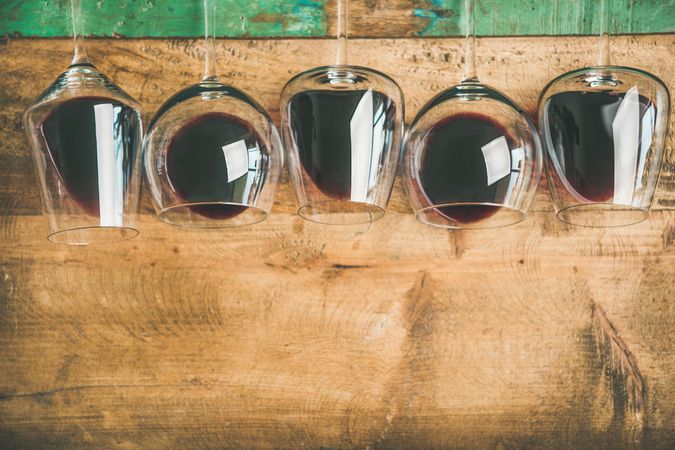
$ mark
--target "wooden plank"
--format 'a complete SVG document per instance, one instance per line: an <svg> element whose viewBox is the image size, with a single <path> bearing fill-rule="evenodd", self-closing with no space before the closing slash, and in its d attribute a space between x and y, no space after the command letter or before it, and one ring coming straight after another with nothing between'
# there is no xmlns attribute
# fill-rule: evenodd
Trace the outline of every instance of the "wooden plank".
<svg viewBox="0 0 675 450"><path fill-rule="evenodd" d="M8 40L0 55L0 67L5 68L0 78L0 132L5 136L0 146L0 165L4 171L0 181L0 210L5 214L38 214L40 206L26 141L21 129L21 115L31 102L63 69L70 57L70 42L66 40L19 40ZM148 119L170 95L200 78L202 42L192 40L96 40L89 43L89 52L101 70L142 103ZM539 92L550 79L569 70L593 63L596 43L594 38L557 38L479 39L478 67L481 79L508 94L534 116ZM350 53L352 62L375 68L389 74L401 84L406 100L406 116L409 121L430 97L460 80L462 64L462 39L405 40L352 40ZM277 124L279 94L286 81L297 72L333 61L333 42L329 40L298 40L246 41L218 40L221 75L250 94L268 110ZM673 70L671 54L675 45L675 35L618 37L613 44L614 61L618 64L633 65L662 77L673 91L672 79L667 76ZM671 132L653 208L675 208L675 137ZM410 211L401 186L398 182L388 210L398 212ZM549 195L543 180L533 208L537 211L552 211ZM290 212L294 207L294 199L289 187L283 184L278 201ZM675 117L675 108L671 108L671 117Z"/></svg>
<svg viewBox="0 0 675 450"><path fill-rule="evenodd" d="M123 0L119 1L82 2L86 33L98 36L157 37L170 36L198 37L203 36L203 0L175 1L166 0L152 1ZM241 37L248 36L264 37L269 36L319 36L325 34L324 2L313 0L217 0L218 11L216 15L217 33L223 36ZM58 0L12 0L3 2L0 6L0 34L15 34L40 37L68 36L72 34L70 19L70 2Z"/></svg>
<svg viewBox="0 0 675 450"><path fill-rule="evenodd" d="M409 214L391 213L368 229L318 226L276 209L269 220L255 227L198 233L177 230L148 217L143 220L141 239L120 245L76 249L46 244L42 217L16 217L10 236L0 242L0 368L0 447L103 448L303 447L462 448L668 448L675 422L675 372L671 329L675 319L672 301L675 250L662 236L675 220L674 212L660 211L638 227L603 231L563 227L545 213L534 214L525 224L498 232L449 233L417 224ZM644 387L638 397L629 396L636 385Z"/></svg>
<svg viewBox="0 0 675 450"><path fill-rule="evenodd" d="M230 37L318 37L332 34L335 22L336 0L216 0L221 12L217 20L219 35ZM164 0L104 0L93 2L83 2L87 34L105 37L120 36L135 37L199 37L203 35L202 0L176 1ZM556 0L479 0L476 25L478 34L486 36L535 35L585 35L598 33L599 8L597 0L560 1ZM350 26L353 37L459 36L463 34L463 0L352 0ZM61 37L70 35L69 2L62 0L5 0L0 5L0 34L40 37ZM612 0L612 32L621 34L642 33L667 33L675 31L675 0Z"/></svg>
<svg viewBox="0 0 675 450"><path fill-rule="evenodd" d="M599 1L515 0L497 0L491 1L477 0L476 21L476 34L484 36L535 35L585 35L599 33L600 20ZM636 2L628 0L610 0L612 17L611 29L612 33L670 32L675 31L675 3L671 0L651 0ZM463 0L420 0L413 9L413 16L427 19L424 27L416 34L426 36L458 36L463 34Z"/></svg>
<svg viewBox="0 0 675 450"><path fill-rule="evenodd" d="M498 231L448 232L416 224L398 183L386 217L369 227L324 227L299 219L288 182L283 182L270 218L257 226L219 231L187 231L169 227L144 213L139 239L117 245L74 248L48 244L20 118L30 101L57 76L69 59L69 40L7 39L0 48L0 137L0 418L0 449L27 448L394 448L671 449L675 440L675 342L671 331L675 323L675 170L672 135L651 220L629 228L600 230L575 228L556 221L544 185L539 191L533 213L523 224ZM201 42L190 40L95 40L88 45L93 59L102 70L142 102L149 117L170 94L199 78ZM593 61L594 38L479 39L479 72L483 80L505 91L533 112L539 90L555 75ZM403 85L409 120L427 99L460 78L462 39L352 40L351 60L390 73ZM278 95L285 81L296 72L333 59L330 40L218 40L222 75L255 96L278 119ZM636 65L662 76L672 73L674 36L617 37L613 46L615 63Z"/></svg>

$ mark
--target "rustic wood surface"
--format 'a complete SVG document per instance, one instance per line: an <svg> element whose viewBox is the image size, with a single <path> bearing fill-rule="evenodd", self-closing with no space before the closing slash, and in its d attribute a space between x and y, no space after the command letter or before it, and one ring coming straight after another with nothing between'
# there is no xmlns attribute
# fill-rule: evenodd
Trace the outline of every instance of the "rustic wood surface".
<svg viewBox="0 0 675 450"><path fill-rule="evenodd" d="M337 0L213 0L218 7L216 32L221 36L236 37L318 37L334 33ZM198 37L203 35L203 0L83 0L82 4L87 34L105 37L119 36L134 37ZM476 27L477 33L484 36L537 35L578 35L599 33L599 0L478 0ZM350 0L350 33L356 37L463 36L463 0ZM66 0L3 0L0 4L0 33L28 37L64 37L72 34L69 12L70 3ZM612 33L675 33L675 0L612 0Z"/></svg>
<svg viewBox="0 0 675 450"><path fill-rule="evenodd" d="M143 216L140 239L117 245L72 248L49 244L20 118L24 109L61 71L69 59L70 41L9 39L0 44L0 318L0 448L354 448L617 449L624 448L667 449L675 447L675 305L675 167L672 132L651 219L633 227L602 230L575 228L556 221L543 184L529 219L517 226L497 231L448 232L417 225L397 183L387 216L369 227L324 227L299 219L288 183L282 183L271 218L257 226L223 231L184 231L159 223L149 213ZM188 40L95 40L88 45L97 65L153 112L173 91L199 78L201 42ZM492 38L479 40L479 76L534 111L538 91L555 75L594 61L595 38ZM460 78L461 39L369 39L352 41L351 61L388 72L403 86L409 119L433 95ZM327 40L218 41L223 75L258 99L278 119L278 94L293 73L332 60L332 43ZM643 68L662 77L672 90L674 35L615 38L614 62Z"/></svg>

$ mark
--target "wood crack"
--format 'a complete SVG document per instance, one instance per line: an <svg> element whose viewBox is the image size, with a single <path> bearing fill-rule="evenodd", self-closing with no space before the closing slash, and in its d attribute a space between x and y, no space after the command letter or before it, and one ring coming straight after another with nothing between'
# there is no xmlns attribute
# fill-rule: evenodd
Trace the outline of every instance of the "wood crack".
<svg viewBox="0 0 675 450"><path fill-rule="evenodd" d="M613 416L611 425L612 435L622 434L624 441L636 443L640 443L643 438L646 425L646 417L647 387L635 357L629 349L618 330L611 322L602 308L594 302L592 314L592 320L595 339L612 397L613 411Z"/></svg>
<svg viewBox="0 0 675 450"><path fill-rule="evenodd" d="M200 382L196 383L178 383L156 384L116 384L84 385L56 388L34 392L23 392L7 394L0 394L0 401L10 400L18 398L29 398L34 397L39 398L67 392L74 392L86 390L103 389L112 389L159 388L182 388L200 386L204 384ZM217 385L221 383L210 383L209 386ZM228 384L222 384L226 386L231 386Z"/></svg>

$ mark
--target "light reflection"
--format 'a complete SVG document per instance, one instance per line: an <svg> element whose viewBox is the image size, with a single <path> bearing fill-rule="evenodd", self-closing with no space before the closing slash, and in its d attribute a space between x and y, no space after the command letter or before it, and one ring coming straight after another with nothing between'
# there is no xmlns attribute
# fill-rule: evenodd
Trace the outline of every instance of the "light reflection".
<svg viewBox="0 0 675 450"><path fill-rule="evenodd" d="M614 147L614 203L631 205L635 186L635 174L639 149L640 119L640 106L638 89L635 85L626 94L620 104L612 124Z"/></svg>
<svg viewBox="0 0 675 450"><path fill-rule="evenodd" d="M506 190L506 193L503 197L505 202L508 202L516 186L523 178L518 175L522 168L522 164L525 159L525 152L522 147L518 147L510 150L511 156L511 163L510 172L517 175L512 175L509 180L509 183Z"/></svg>
<svg viewBox="0 0 675 450"><path fill-rule="evenodd" d="M115 135L115 118L121 114L121 108L108 103L94 105L94 110L96 133L99 210L100 226L123 226L124 179L123 164L124 150L122 146L123 140Z"/></svg>
<svg viewBox="0 0 675 450"><path fill-rule="evenodd" d="M504 136L501 136L486 144L480 148L483 154L487 177L487 185L490 186L503 178L509 174L511 169L511 158L508 144Z"/></svg>
<svg viewBox="0 0 675 450"><path fill-rule="evenodd" d="M379 154L383 148L373 149L373 135L374 131L373 116L373 93L371 89L368 89L361 98L354 112L350 121L351 149L351 201L363 202L367 201L371 164L372 157L379 159ZM374 156L372 153L378 153Z"/></svg>
<svg viewBox="0 0 675 450"><path fill-rule="evenodd" d="M368 183L369 188L376 185L380 164L380 159L384 150L387 137L385 133L385 122L387 117L385 111L385 105L383 101L377 110L374 114L373 137L370 166L370 173Z"/></svg>
<svg viewBox="0 0 675 450"><path fill-rule="evenodd" d="M262 155L257 143L256 142L254 147L248 149L247 152L248 164L247 166L248 172L252 172L252 175L247 177L243 193L241 197L241 203L246 203L250 197L250 193L257 181L259 181L261 159Z"/></svg>
<svg viewBox="0 0 675 450"><path fill-rule="evenodd" d="M227 179L229 184L245 176L244 183L238 183L233 186L232 197L232 202L237 203L246 203L257 179L256 175L260 168L262 154L256 141L252 148L248 148L245 139L240 140L226 145L222 147L227 171ZM253 176L247 176L251 171Z"/></svg>
<svg viewBox="0 0 675 450"><path fill-rule="evenodd" d="M225 158L225 162L227 173L227 182L229 183L238 179L245 175L248 171L249 162L248 159L248 151L245 140L242 139L221 147Z"/></svg>
<svg viewBox="0 0 675 450"><path fill-rule="evenodd" d="M643 178L647 155L652 142L653 133L655 128L656 112L654 104L650 103L643 116L641 122L641 139L639 161L637 171L636 188L640 188L644 187Z"/></svg>

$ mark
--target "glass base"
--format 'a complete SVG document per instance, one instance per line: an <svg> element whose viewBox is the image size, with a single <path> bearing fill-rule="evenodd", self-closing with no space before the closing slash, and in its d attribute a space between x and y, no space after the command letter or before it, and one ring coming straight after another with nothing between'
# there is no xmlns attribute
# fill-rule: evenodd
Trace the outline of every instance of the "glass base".
<svg viewBox="0 0 675 450"><path fill-rule="evenodd" d="M256 207L242 204L225 202L196 202L194 203L188 203L172 206L161 210L158 214L159 219L166 223L185 228L227 228L252 225L267 219L268 212Z"/></svg>
<svg viewBox="0 0 675 450"><path fill-rule="evenodd" d="M72 245L78 245L83 246L93 244L104 244L133 239L139 235L139 231L135 228L127 227L90 226L84 227L60 230L52 233L48 236L48 240L54 243Z"/></svg>
<svg viewBox="0 0 675 450"><path fill-rule="evenodd" d="M433 205L422 209L416 212L416 219L421 223L441 228L454 229L483 229L498 228L518 224L526 218L526 213L516 208L500 204L473 202L462 202Z"/></svg>
<svg viewBox="0 0 675 450"><path fill-rule="evenodd" d="M371 223L383 217L385 213L384 209L374 204L344 200L331 200L311 203L304 205L299 208L298 213L301 217L307 220L318 223L332 225L353 225Z"/></svg>
<svg viewBox="0 0 675 450"><path fill-rule="evenodd" d="M642 222L648 218L649 214L648 210L643 209L628 205L621 205L610 203L585 203L566 207L557 211L557 217L562 221L572 225L586 227L602 228L619 227L633 225Z"/></svg>

